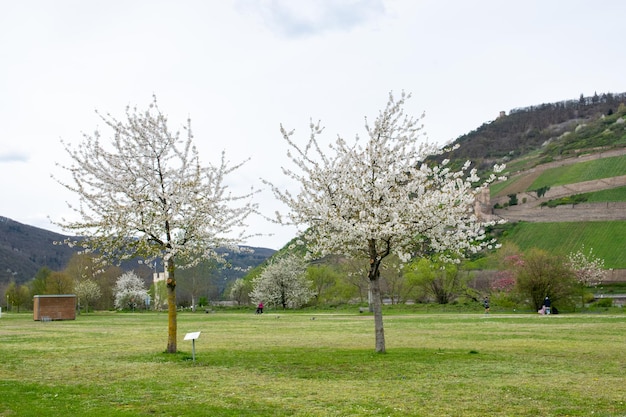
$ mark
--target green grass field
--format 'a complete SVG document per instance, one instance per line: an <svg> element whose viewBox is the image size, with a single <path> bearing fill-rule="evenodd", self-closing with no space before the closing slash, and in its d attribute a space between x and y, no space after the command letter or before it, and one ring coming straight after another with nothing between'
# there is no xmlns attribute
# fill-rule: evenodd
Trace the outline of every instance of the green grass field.
<svg viewBox="0 0 626 417"><path fill-rule="evenodd" d="M396 311L384 317L388 354L374 354L373 317L357 313L270 313L259 316L248 313L179 313L179 354L166 355L166 314L146 313L141 314L101 313L79 316L76 321L34 322L29 314L5 314L0 320L0 416L470 416L626 416L625 315L580 314L547 316L532 314L498 314L497 306L492 314L408 314ZM202 331L196 343L196 361L191 360L191 342L182 340L186 332Z"/></svg>

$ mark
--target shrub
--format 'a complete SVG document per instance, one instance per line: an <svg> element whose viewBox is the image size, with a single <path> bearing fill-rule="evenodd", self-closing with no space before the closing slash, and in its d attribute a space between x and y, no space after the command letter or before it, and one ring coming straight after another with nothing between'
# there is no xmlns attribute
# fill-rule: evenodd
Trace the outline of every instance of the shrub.
<svg viewBox="0 0 626 417"><path fill-rule="evenodd" d="M592 304L593 307L603 308L608 307L612 307L613 305L613 299L611 298L601 298Z"/></svg>

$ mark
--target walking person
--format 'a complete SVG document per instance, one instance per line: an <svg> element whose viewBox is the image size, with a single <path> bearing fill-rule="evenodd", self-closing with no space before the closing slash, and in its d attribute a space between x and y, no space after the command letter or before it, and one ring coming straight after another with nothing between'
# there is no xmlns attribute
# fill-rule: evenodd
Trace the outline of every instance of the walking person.
<svg viewBox="0 0 626 417"><path fill-rule="evenodd" d="M263 312L264 305L263 302L260 302L258 305L256 310L256 314L262 314Z"/></svg>
<svg viewBox="0 0 626 417"><path fill-rule="evenodd" d="M489 314L490 309L489 298L487 297L485 297L483 301L483 305L485 310L485 314Z"/></svg>

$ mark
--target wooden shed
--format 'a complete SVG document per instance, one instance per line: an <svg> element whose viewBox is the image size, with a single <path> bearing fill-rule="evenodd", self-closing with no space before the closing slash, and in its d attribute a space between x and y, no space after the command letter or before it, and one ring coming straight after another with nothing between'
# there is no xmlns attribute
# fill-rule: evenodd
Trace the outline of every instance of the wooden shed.
<svg viewBox="0 0 626 417"><path fill-rule="evenodd" d="M76 295L70 294L65 295L34 295L34 301L33 317L35 321L68 320L75 320L76 316Z"/></svg>

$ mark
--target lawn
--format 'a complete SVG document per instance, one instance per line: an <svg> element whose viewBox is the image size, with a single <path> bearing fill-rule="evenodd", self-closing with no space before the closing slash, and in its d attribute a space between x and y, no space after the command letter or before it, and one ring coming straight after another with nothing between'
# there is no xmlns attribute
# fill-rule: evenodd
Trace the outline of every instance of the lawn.
<svg viewBox="0 0 626 417"><path fill-rule="evenodd" d="M357 313L268 313L261 316L244 313L179 313L179 354L165 354L168 321L164 313L98 313L78 316L76 321L34 322L29 314L4 314L0 320L0 416L454 416L626 416L625 374L626 315L576 314L545 317L534 314L499 314L496 307L494 313L405 314L395 311L384 318L388 354L374 354L373 317ZM201 331L192 362L190 341L182 341L186 332Z"/></svg>

